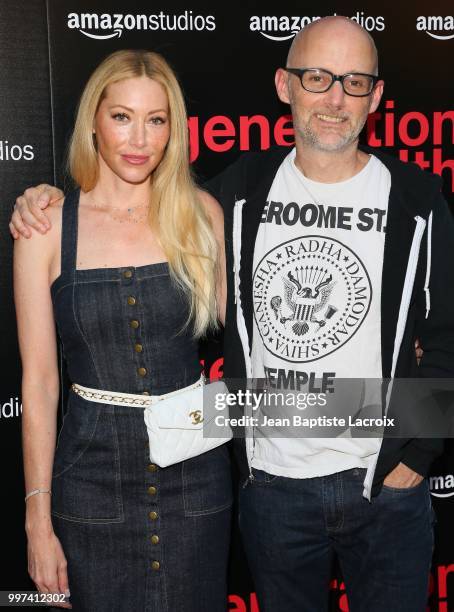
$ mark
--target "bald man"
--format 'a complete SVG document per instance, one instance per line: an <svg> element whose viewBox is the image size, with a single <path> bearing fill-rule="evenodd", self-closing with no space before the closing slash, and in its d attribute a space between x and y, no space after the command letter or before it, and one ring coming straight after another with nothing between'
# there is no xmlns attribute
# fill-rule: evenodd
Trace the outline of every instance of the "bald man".
<svg viewBox="0 0 454 612"><path fill-rule="evenodd" d="M335 379L387 379L395 377L446 376L454 375L454 331L449 306L454 300L454 286L449 262L454 261L454 227L440 190L440 179L377 151L358 147L358 138L368 116L378 108L385 84L378 74L377 50L371 36L355 22L341 17L328 17L312 23L294 38L285 67L276 71L275 84L280 101L290 104L295 130L295 147L245 155L212 182L210 191L223 203L228 253L228 298L224 346L225 378L266 379L269 388L332 391ZM425 611L433 543L432 512L426 476L433 458L443 449L441 439L384 439L349 435L322 437L276 434L259 423L247 431L243 452L244 479L240 491L240 526L262 611L319 612L326 610L333 558L337 554L343 574L351 611ZM419 367L413 349L418 333L425 352Z"/></svg>
<svg viewBox="0 0 454 612"><path fill-rule="evenodd" d="M290 105L295 127L295 147L246 154L207 186L224 206L228 281L227 313L224 340L224 372L226 379L266 379L270 389L296 389L317 396L322 404L339 379L373 380L423 377L454 376L453 282L454 226L440 191L440 179L378 151L358 146L358 137L369 114L378 108L385 82L378 76L377 52L371 36L356 23L342 17L326 17L307 26L294 38L285 67L277 70L275 82L279 98ZM433 543L431 500L425 476L443 444L438 439L359 437L345 431L308 438L303 434L275 435L259 423L246 429L245 439L235 441L243 477L240 490L240 525L262 612L321 612L327 608L333 557L337 555L342 568L351 612L424 612ZM11 228L14 236L30 234L19 214L30 220L26 198L19 199ZM46 188L27 193L39 222L47 223L35 200L62 195ZM418 337L425 351L419 366L413 347Z"/></svg>

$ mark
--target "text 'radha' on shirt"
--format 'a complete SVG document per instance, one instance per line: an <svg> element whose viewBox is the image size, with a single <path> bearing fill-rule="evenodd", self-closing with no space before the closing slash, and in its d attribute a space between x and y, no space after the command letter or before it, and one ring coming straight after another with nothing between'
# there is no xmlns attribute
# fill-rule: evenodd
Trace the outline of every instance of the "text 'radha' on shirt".
<svg viewBox="0 0 454 612"><path fill-rule="evenodd" d="M270 389L287 387L310 391L311 381L332 381L336 379L382 378L381 347L381 280L388 201L391 183L390 172L373 154L361 171L346 181L334 183L319 183L306 178L296 165L294 148L278 169L263 210L254 250L253 285L254 325L252 351L253 378L266 378ZM379 442L377 438L357 438L347 435L336 437L277 437L260 434L260 424L255 429L252 466L277 475L300 478L326 475L355 467L367 467L378 452Z"/></svg>

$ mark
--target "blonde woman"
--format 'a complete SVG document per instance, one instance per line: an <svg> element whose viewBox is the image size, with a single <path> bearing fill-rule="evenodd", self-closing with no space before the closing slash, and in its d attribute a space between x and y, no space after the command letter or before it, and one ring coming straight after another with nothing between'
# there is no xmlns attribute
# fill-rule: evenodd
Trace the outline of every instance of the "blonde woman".
<svg viewBox="0 0 454 612"><path fill-rule="evenodd" d="M52 230L15 243L15 295L23 373L23 433L29 573L42 593L70 593L69 603L60 605L83 611L124 610L217 612L226 609L226 572L229 538L231 496L230 465L225 445L164 469L150 463L147 433L141 408L88 401L71 391L57 445L56 419L59 390L57 359L58 333L71 382L93 389L138 395L158 395L189 386L199 378L198 338L222 320L225 295L222 213L217 202L194 186L189 169L186 114L182 94L173 72L161 56L147 51L119 51L106 58L90 77L81 98L69 154L69 171L79 188L48 209Z"/></svg>

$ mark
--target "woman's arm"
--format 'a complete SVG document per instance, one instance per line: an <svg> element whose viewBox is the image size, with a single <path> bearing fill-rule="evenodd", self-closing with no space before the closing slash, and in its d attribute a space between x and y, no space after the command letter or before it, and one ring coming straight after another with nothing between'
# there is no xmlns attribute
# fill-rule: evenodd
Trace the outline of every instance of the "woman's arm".
<svg viewBox="0 0 454 612"><path fill-rule="evenodd" d="M201 200L205 206L208 215L211 220L213 228L218 245L218 268L217 291L218 318L223 325L225 324L226 300L226 294L227 290L226 281L226 263L225 250L224 227L224 217L222 208L217 200L206 192L199 190L199 195Z"/></svg>
<svg viewBox="0 0 454 612"><path fill-rule="evenodd" d="M14 290L19 342L22 364L22 421L25 488L27 493L36 489L51 490L52 470L56 437L56 417L59 395L59 382L57 360L56 335L50 291L50 283L55 254L58 247L57 230L53 229L47 236L34 233L29 241L16 241L14 251ZM59 542L53 531L50 512L50 494L40 493L29 498L26 503L26 530L28 539L29 573L40 591L60 593L68 590L65 558Z"/></svg>

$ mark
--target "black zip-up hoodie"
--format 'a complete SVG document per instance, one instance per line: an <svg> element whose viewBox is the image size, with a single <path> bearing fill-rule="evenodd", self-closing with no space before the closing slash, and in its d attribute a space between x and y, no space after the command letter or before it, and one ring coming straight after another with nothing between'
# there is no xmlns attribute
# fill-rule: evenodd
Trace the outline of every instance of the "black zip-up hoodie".
<svg viewBox="0 0 454 612"><path fill-rule="evenodd" d="M375 155L388 169L391 175L391 186L388 207L381 289L381 349L383 378L454 377L454 222L441 193L441 180L438 176L424 172L414 164L404 163L378 150L361 147L366 152ZM227 270L227 306L224 339L224 377L237 379L251 377L250 357L253 328L252 271L255 242L263 209L276 172L289 151L288 147L277 147L265 152L245 154L205 186L218 200L224 209ZM384 438L374 472L371 495L378 494L385 476L401 461L421 475L427 475L432 461L443 449L443 440L434 438ZM242 475L248 474L244 439L235 445ZM414 346L416 337L425 352L418 368Z"/></svg>

